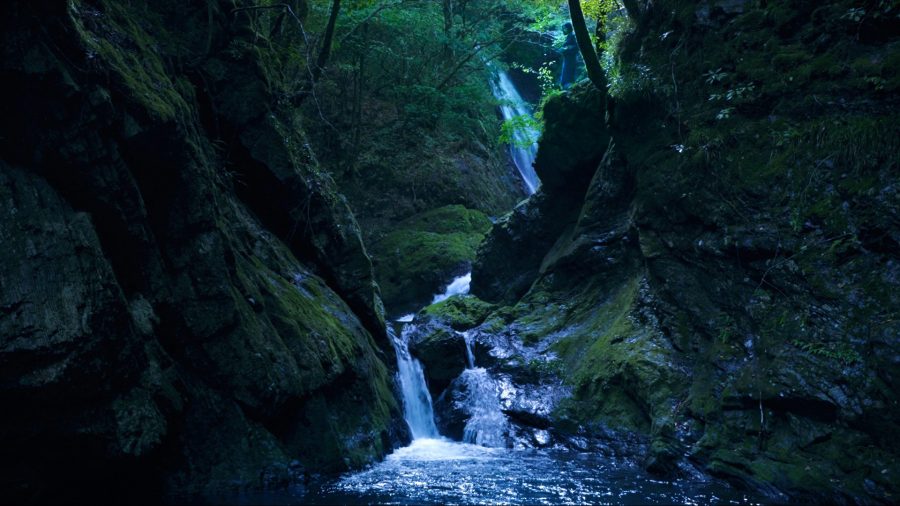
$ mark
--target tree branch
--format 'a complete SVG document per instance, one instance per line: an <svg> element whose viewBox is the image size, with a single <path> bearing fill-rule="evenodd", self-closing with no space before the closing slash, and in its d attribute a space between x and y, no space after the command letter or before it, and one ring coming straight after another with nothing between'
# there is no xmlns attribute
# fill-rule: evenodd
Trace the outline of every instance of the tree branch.
<svg viewBox="0 0 900 506"><path fill-rule="evenodd" d="M503 34L496 38L484 43L476 43L473 50L460 60L453 68L450 72L436 87L437 90L442 90L459 71L460 69L480 52L484 49L501 41L506 37L506 35L515 30L512 28L503 32Z"/></svg>

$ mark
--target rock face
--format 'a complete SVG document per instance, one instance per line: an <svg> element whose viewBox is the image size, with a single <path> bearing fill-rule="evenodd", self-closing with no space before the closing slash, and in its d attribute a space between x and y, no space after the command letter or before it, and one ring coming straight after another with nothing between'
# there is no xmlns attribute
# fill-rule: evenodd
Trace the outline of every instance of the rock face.
<svg viewBox="0 0 900 506"><path fill-rule="evenodd" d="M0 143L0 385L3 501L155 502L161 499L301 482L306 474L364 465L408 437L393 390L381 299L355 219L306 146L302 121L282 98L287 85L272 70L284 55L260 38L271 18L233 12L234 2L203 2L6 2L2 8L2 125ZM292 2L296 13L304 12L304 2Z"/></svg>
<svg viewBox="0 0 900 506"><path fill-rule="evenodd" d="M900 447L894 439L900 414L895 385L900 377L900 325L897 321L900 245L897 94L900 33L881 16L897 14L886 4L858 19L859 31L848 22L852 2L693 2L630 2L631 23L621 45L621 72L606 110L602 96L584 83L549 103L536 167L545 187L495 226L480 249L473 276L473 294L501 307L468 330L482 350L480 362L497 381L510 377L519 391L536 391L560 379L572 396L554 402L550 417L505 413L516 427L545 427L555 443L636 453L649 471L672 476L693 467L784 500L889 502L900 493ZM466 394L451 382L437 413L458 426L466 421L451 401Z"/></svg>
<svg viewBox="0 0 900 506"><path fill-rule="evenodd" d="M500 220L483 243L473 269L472 291L487 300L501 300L513 303L526 292L542 267L544 256L557 240L574 226L580 204L592 174L604 153L598 146L606 147L610 137L603 123L603 104L602 97L583 90L577 94L565 95L547 105L544 111L545 122L559 127L545 130L535 164L542 182L537 193ZM506 256L507 251L516 251L516 255ZM566 195L566 198L552 198L552 195Z"/></svg>

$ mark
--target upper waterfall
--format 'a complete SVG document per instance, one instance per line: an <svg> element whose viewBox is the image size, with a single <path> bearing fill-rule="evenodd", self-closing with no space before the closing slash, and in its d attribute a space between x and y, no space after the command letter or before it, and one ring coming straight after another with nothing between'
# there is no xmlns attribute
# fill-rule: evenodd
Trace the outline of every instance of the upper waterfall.
<svg viewBox="0 0 900 506"><path fill-rule="evenodd" d="M537 145L534 141L540 132L529 126L523 129L517 129L513 135L515 142L511 143L509 147L511 157L527 188L529 195L535 193L540 185L540 181L533 167L537 152ZM523 99L506 72L501 70L497 74L496 80L491 80L491 87L494 95L500 102L500 108L503 118L508 121L520 116L531 115L531 111L527 102Z"/></svg>

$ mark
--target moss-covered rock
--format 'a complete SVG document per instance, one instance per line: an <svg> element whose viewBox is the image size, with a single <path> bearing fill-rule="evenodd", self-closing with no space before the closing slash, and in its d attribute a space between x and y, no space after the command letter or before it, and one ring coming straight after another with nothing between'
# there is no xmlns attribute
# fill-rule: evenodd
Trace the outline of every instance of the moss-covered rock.
<svg viewBox="0 0 900 506"><path fill-rule="evenodd" d="M415 328L410 337L410 350L423 364L429 388L437 398L460 373L469 365L466 348L466 338L464 333L480 325L496 307L484 302L471 295L456 295L438 303L427 306L416 315L414 324Z"/></svg>
<svg viewBox="0 0 900 506"><path fill-rule="evenodd" d="M425 371L429 389L435 398L468 366L465 338L461 333L440 324L432 323L417 327L414 333L411 337L410 350L421 362Z"/></svg>
<svg viewBox="0 0 900 506"><path fill-rule="evenodd" d="M12 94L2 101L5 120L0 128L1 231L4 247L0 286L3 378L0 399L10 414L1 421L4 501L95 502L100 495L115 502L146 502L300 483L309 474L365 466L408 437L388 370L383 312L371 264L353 215L305 145L302 118L276 98L284 89L283 75L272 71L284 55L255 36L271 16L234 15L232 1L187 3L172 1L137 3L75 1L57 5L16 2L4 6L0 71Z"/></svg>
<svg viewBox="0 0 900 506"><path fill-rule="evenodd" d="M440 292L453 277L465 273L470 267L479 244L491 226L490 220L481 212L454 205L436 209L412 217L396 225L396 229L372 245L372 251L379 282L386 305L392 313L400 314L414 310L433 295Z"/></svg>
<svg viewBox="0 0 900 506"><path fill-rule="evenodd" d="M472 295L456 295L445 300L425 307L416 317L416 322L433 320L457 330L462 331L473 328L481 324L497 306L485 302Z"/></svg>
<svg viewBox="0 0 900 506"><path fill-rule="evenodd" d="M883 92L895 74L899 34L880 18L897 10L887 3L855 12L852 2L813 3L773 2L672 2L638 2L632 31L623 39L606 133L587 140L571 114L560 120L554 107L593 110L600 99L579 88L551 106L537 166L545 186L528 212L497 223L481 249L474 273L473 291L485 300L504 302L480 328L514 344L503 367L524 372L534 356L562 364L545 370L573 386L573 395L556 410L555 429L575 433L582 429L603 438L609 429L645 438L643 465L655 473L677 473L682 454L710 473L771 494L774 499L888 501L898 493L892 481L900 448L883 436L893 432L899 400L885 385L894 382L897 368L884 360L898 355L897 324L888 315L897 304L897 123L895 100ZM553 219L540 201L567 198L566 177L554 178L549 162L570 157L598 162L584 181L585 197ZM526 237L545 237L526 263L521 259ZM870 34L857 37L847 20L853 16Z"/></svg>

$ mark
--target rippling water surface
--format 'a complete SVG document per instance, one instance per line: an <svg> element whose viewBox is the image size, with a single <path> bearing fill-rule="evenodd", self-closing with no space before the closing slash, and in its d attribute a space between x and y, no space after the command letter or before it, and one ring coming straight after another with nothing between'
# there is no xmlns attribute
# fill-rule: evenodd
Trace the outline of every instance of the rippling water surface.
<svg viewBox="0 0 900 506"><path fill-rule="evenodd" d="M243 498L241 502L279 504L582 504L750 504L760 501L719 483L686 480L671 482L653 480L637 468L624 464L616 464L600 456L580 453L489 448L437 439L418 439L410 446L398 450L381 462L364 471L350 474L303 491L288 491Z"/></svg>

